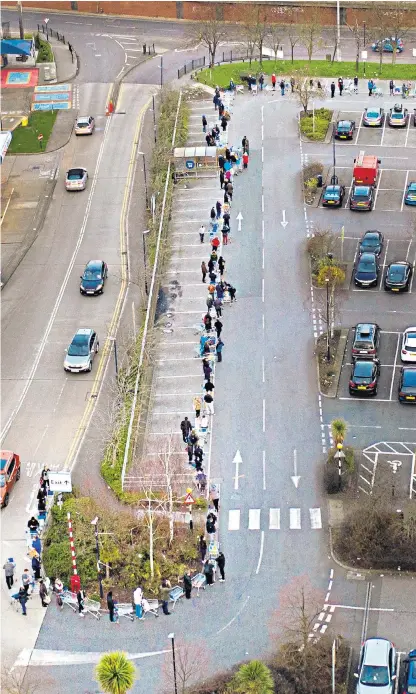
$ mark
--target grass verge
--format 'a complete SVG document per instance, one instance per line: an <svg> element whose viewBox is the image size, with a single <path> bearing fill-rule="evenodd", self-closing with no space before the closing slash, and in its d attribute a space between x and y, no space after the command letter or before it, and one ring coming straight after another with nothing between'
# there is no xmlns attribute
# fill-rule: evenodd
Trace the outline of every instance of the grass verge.
<svg viewBox="0 0 416 694"><path fill-rule="evenodd" d="M57 115L57 111L38 111L30 114L28 126L24 127L20 125L13 131L12 140L8 149L8 154L32 153L36 153L44 151L46 147L54 125ZM43 139L39 142L38 137L42 133Z"/></svg>
<svg viewBox="0 0 416 694"><path fill-rule="evenodd" d="M312 141L324 141L327 134L328 128L332 119L333 111L325 108L319 108L321 109L316 109L314 114L311 112L306 113L302 112L300 120L300 129L302 134Z"/></svg>
<svg viewBox="0 0 416 694"><path fill-rule="evenodd" d="M211 69L207 68L197 73L197 80L212 87L216 85L223 87L229 86L231 78L237 84L241 82L240 75L250 73L254 75L262 71L267 75L274 73L290 77L298 71L303 71L307 70L311 77L329 77L338 78L341 74L344 79L353 77L357 74L355 62L336 62L332 63L324 60L312 60L310 64L305 60L294 60L292 64L290 60L277 61L263 61L261 66L259 61L241 62L222 64ZM366 76L364 78L363 65L359 65L358 78L363 79L376 78L381 79L414 80L415 72L415 66L411 64L383 64L380 72L379 63L366 62Z"/></svg>

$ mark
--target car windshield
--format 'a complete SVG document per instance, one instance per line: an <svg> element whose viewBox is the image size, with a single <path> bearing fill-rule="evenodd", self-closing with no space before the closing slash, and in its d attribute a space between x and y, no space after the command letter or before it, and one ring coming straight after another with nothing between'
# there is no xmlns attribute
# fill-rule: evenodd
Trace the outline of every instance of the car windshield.
<svg viewBox="0 0 416 694"><path fill-rule="evenodd" d="M406 344L415 346L414 345L416 344L416 333L407 333L406 338Z"/></svg>
<svg viewBox="0 0 416 694"><path fill-rule="evenodd" d="M77 170L72 170L68 172L68 180L79 180L83 178L83 171L79 169Z"/></svg>
<svg viewBox="0 0 416 694"><path fill-rule="evenodd" d="M68 349L68 356L88 356L89 350L88 341L85 336L76 336L72 342Z"/></svg>
<svg viewBox="0 0 416 694"><path fill-rule="evenodd" d="M329 189L326 189L325 193L324 195L325 199L338 199L339 197L339 189L333 188Z"/></svg>
<svg viewBox="0 0 416 694"><path fill-rule="evenodd" d="M97 280L101 279L101 270L97 268L86 268L83 279L89 280L93 280L97 279Z"/></svg>
<svg viewBox="0 0 416 694"><path fill-rule="evenodd" d="M373 365L371 361L365 362L367 361L357 361L355 367L354 372L354 376L357 377L368 378L372 376Z"/></svg>
<svg viewBox="0 0 416 694"><path fill-rule="evenodd" d="M405 270L404 266L394 266L390 267L388 275L390 280L395 281L400 281L404 279L405 275Z"/></svg>
<svg viewBox="0 0 416 694"><path fill-rule="evenodd" d="M374 234L370 235L366 235L362 241L361 244L363 246L373 247L377 245L379 245L380 241L378 236Z"/></svg>
<svg viewBox="0 0 416 694"><path fill-rule="evenodd" d="M342 122L339 122L338 125L338 130L347 131L349 131L351 126L350 122L346 121Z"/></svg>
<svg viewBox="0 0 416 694"><path fill-rule="evenodd" d="M376 111L367 111L367 117L370 118L376 118L380 117L380 112Z"/></svg>
<svg viewBox="0 0 416 694"><path fill-rule="evenodd" d="M389 672L387 666L380 666L364 665L362 671L360 680L362 684L373 686L387 686L389 683Z"/></svg>
<svg viewBox="0 0 416 694"><path fill-rule="evenodd" d="M363 340L357 339L354 344L354 348L364 350L372 349L373 347L373 343L369 340Z"/></svg>
<svg viewBox="0 0 416 694"><path fill-rule="evenodd" d="M78 120L77 125L79 127L88 127L89 123L89 121L87 120Z"/></svg>
<svg viewBox="0 0 416 694"><path fill-rule="evenodd" d="M409 186L409 192L415 192L416 194L416 181L415 183L411 183Z"/></svg>
<svg viewBox="0 0 416 694"><path fill-rule="evenodd" d="M0 477L0 488L4 488L6 485L6 476L3 474L1 474Z"/></svg>

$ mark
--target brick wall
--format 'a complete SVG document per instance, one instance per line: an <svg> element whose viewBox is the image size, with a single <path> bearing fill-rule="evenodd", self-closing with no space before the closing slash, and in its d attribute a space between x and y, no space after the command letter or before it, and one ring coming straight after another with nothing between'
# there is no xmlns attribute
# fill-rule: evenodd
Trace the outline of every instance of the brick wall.
<svg viewBox="0 0 416 694"><path fill-rule="evenodd" d="M122 16L127 15L146 18L197 20L211 18L213 10L218 19L230 22L243 21L254 5L261 7L268 22L287 24L291 13L299 24L305 21L319 8L323 26L336 25L336 0L323 7L319 0L310 0L310 4L300 3L295 0L280 0L280 2L251 2L239 1L234 3L221 0L220 2L201 2L184 0L179 2L168 0L155 2L98 0L92 1L72 2L68 0L59 1L53 0L34 0L33 4L24 4L25 9L30 10L30 5L37 9L98 14L102 13ZM341 23L345 17L347 23L351 23L357 18L360 23L364 21L371 23L371 9L363 0L354 2L345 2L341 1ZM416 26L416 10L409 11L409 26ZM11 3L6 0L2 6L15 8L15 3Z"/></svg>

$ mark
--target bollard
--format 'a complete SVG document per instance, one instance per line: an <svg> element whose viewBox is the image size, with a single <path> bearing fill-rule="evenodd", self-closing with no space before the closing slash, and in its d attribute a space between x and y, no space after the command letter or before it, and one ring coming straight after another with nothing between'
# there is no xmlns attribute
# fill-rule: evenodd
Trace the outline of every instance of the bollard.
<svg viewBox="0 0 416 694"><path fill-rule="evenodd" d="M146 44L143 44L143 53L145 56L146 52Z"/></svg>

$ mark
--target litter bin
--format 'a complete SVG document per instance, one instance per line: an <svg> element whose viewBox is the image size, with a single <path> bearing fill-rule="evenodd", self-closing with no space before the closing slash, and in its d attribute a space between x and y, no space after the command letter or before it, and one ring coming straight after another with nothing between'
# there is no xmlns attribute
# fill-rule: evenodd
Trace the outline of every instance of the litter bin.
<svg viewBox="0 0 416 694"><path fill-rule="evenodd" d="M22 119L21 123L22 127L24 127L28 126L28 116L24 116Z"/></svg>
<svg viewBox="0 0 416 694"><path fill-rule="evenodd" d="M318 174L316 178L317 178L317 187L320 188L322 187L323 182L323 178L321 174Z"/></svg>

